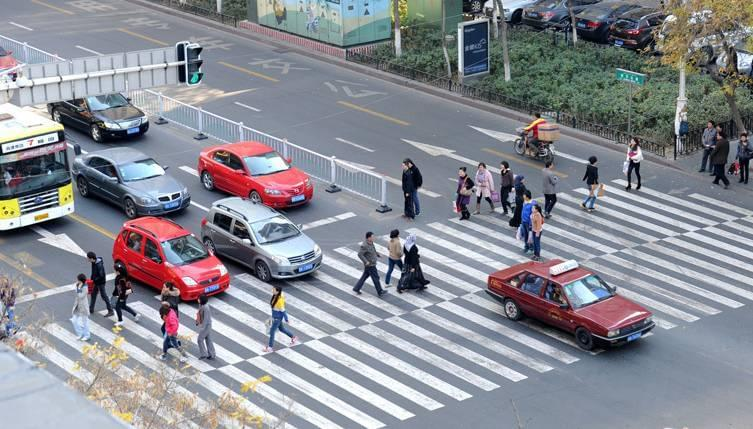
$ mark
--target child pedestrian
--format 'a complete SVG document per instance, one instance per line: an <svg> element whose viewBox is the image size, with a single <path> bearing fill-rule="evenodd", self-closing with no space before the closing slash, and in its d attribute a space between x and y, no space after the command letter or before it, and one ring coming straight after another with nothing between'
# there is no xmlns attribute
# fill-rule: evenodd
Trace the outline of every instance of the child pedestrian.
<svg viewBox="0 0 753 429"><path fill-rule="evenodd" d="M90 313L89 309L88 288L86 284L87 277L82 273L77 275L77 281L75 285L75 294L74 304L72 310L72 316L71 321L75 332L79 340L84 341L90 341L89 319L88 318Z"/></svg>
<svg viewBox="0 0 753 429"><path fill-rule="evenodd" d="M264 352L274 352L274 342L276 331L278 330L289 336L291 339L291 346L296 344L298 337L293 334L285 325L285 323L289 323L288 315L285 309L285 299L281 288L277 286L273 286L273 293L270 302L272 313L270 324L269 339L268 346L263 349Z"/></svg>
<svg viewBox="0 0 753 429"><path fill-rule="evenodd" d="M543 230L544 220L544 216L541 207L537 205L533 205L533 212L531 216L531 220L532 228L531 237L533 248L533 254L532 259L535 261L541 261L541 235Z"/></svg>

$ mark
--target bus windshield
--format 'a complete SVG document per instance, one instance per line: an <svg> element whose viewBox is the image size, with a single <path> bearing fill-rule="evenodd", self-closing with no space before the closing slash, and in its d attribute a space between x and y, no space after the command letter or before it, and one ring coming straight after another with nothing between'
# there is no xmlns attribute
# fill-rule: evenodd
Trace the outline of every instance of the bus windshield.
<svg viewBox="0 0 753 429"><path fill-rule="evenodd" d="M66 147L66 143L56 143L56 144L20 152L0 155L0 198L6 198L19 196L40 189L51 187L57 184L63 184L70 178Z"/></svg>

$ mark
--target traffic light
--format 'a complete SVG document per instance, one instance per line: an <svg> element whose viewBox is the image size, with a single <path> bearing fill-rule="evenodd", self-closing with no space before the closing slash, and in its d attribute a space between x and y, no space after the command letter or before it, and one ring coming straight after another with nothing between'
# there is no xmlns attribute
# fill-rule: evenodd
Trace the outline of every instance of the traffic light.
<svg viewBox="0 0 753 429"><path fill-rule="evenodd" d="M201 70L201 68L203 61L200 57L201 52L203 49L198 43L180 42L176 44L177 57L178 61L185 61L185 65L178 66L178 78L179 82L184 83L189 86L193 86L200 83L204 74Z"/></svg>

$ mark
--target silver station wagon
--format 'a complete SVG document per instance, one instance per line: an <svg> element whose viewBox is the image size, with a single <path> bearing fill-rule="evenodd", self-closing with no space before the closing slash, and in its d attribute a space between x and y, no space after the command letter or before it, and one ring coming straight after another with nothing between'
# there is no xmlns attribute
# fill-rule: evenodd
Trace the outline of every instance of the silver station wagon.
<svg viewBox="0 0 753 429"><path fill-rule="evenodd" d="M301 227L294 224L287 218L272 208L238 197L231 197L216 201L202 222L201 238L208 250L216 255L225 257L252 268L259 279L266 282L272 279L283 279L299 277L312 273L320 268L322 260L322 251L316 243L301 231Z"/></svg>

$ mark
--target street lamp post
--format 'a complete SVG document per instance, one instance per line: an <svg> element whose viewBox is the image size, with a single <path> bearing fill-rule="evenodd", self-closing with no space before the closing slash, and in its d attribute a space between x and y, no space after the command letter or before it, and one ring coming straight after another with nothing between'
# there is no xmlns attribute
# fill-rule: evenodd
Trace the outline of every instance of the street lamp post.
<svg viewBox="0 0 753 429"><path fill-rule="evenodd" d="M685 60L683 59L680 64L679 69L679 91L676 103L676 112L674 128L676 141L675 142L675 157L677 152L681 147L680 124L684 120L683 115L687 108L686 87L686 73Z"/></svg>

